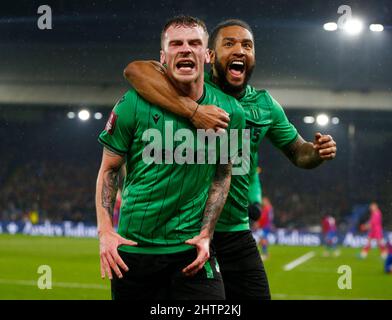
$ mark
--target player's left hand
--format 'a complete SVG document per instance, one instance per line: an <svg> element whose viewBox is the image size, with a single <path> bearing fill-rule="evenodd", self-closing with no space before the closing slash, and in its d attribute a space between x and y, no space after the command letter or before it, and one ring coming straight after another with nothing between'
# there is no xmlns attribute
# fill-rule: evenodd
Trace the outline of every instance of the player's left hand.
<svg viewBox="0 0 392 320"><path fill-rule="evenodd" d="M214 105L204 105L196 110L191 120L192 123L196 128L205 130L212 129L216 131L223 130L227 128L230 121L230 118L228 113L222 109Z"/></svg>
<svg viewBox="0 0 392 320"><path fill-rule="evenodd" d="M199 270L203 268L204 264L207 262L210 257L210 239L208 236L199 234L193 238L185 241L185 243L196 247L197 251L197 256L195 260L181 271L187 276L194 276Z"/></svg>
<svg viewBox="0 0 392 320"><path fill-rule="evenodd" d="M315 138L313 144L314 148L318 153L319 157L323 160L331 160L335 158L336 156L337 146L336 148L336 143L330 135L324 135L319 132L315 133Z"/></svg>

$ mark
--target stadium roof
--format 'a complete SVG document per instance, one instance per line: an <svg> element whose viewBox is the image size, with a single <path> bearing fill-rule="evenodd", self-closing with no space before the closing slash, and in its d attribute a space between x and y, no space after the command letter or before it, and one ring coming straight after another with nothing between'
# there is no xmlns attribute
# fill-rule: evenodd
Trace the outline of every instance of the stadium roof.
<svg viewBox="0 0 392 320"><path fill-rule="evenodd" d="M388 1L354 1L350 3L353 16L362 18L366 25L373 23L383 23L385 32L375 33L366 29L358 36L350 37L340 32L326 32L322 27L325 22L336 21L339 17L337 10L342 1L240 1L152 1L132 1L120 2L109 1L86 3L72 0L68 1L45 2L51 7L53 16L53 30L39 30L37 24L39 4L33 1L22 6L16 3L2 4L3 16L0 20L0 104L18 104L23 103L61 105L89 104L112 105L127 87L122 77L122 70L129 61L140 59L157 59L159 55L159 38L161 28L167 18L180 13L190 14L204 19L210 29L221 20L234 17L246 20L254 30L256 44L257 66L251 83L260 88L268 88L286 107L362 108L392 109L392 60L390 56L392 49L392 4Z"/></svg>

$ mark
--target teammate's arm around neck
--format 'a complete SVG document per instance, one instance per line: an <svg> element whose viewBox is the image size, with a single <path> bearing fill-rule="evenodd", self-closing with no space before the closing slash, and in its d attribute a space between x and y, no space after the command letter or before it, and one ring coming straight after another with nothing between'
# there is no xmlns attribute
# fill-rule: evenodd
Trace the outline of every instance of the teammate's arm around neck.
<svg viewBox="0 0 392 320"><path fill-rule="evenodd" d="M129 64L124 71L124 76L132 86L142 97L148 101L184 118L189 119L196 128L205 129L212 129L227 128L230 119L224 110L212 105L203 105L203 108L198 107L198 103L187 97L182 95L173 85L166 75L166 69L159 62L151 60L152 61L135 61Z"/></svg>

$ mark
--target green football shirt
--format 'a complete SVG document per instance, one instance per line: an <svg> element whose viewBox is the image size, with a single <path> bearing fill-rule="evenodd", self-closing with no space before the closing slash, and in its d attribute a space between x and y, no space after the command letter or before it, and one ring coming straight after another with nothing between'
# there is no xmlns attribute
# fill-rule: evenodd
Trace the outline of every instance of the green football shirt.
<svg viewBox="0 0 392 320"><path fill-rule="evenodd" d="M257 171L258 163L258 153L254 154L253 160L251 165L250 174L249 188L248 195L248 204L250 205L256 203L261 204L262 202L262 189L261 184L259 179L259 175Z"/></svg>
<svg viewBox="0 0 392 320"><path fill-rule="evenodd" d="M247 208L248 204L248 195L251 178L256 169L257 163L258 149L263 138L266 137L278 148L282 148L296 139L298 134L296 129L288 120L283 109L277 101L265 90L257 90L253 87L248 85L243 96L238 100L245 111L246 128L250 130L250 161L251 165L248 174L235 176L232 176L230 191L226 203L219 219L215 230L219 232L232 231L240 231L249 229L249 220ZM211 74L205 72L205 81L210 84L218 88L218 86L212 82Z"/></svg>
<svg viewBox="0 0 392 320"><path fill-rule="evenodd" d="M121 246L119 250L136 253L159 254L178 252L193 248L183 242L199 234L208 192L216 170L216 164L194 164L191 159L196 160L197 156L194 151L200 148L197 144L197 132L190 121L167 111L146 101L133 90L129 90L115 106L104 131L99 135L99 142L115 153L126 156L127 173L123 187L118 232L121 236L137 242L138 246ZM210 85L205 84L203 97L198 101L200 109L207 104L217 105L230 114L231 121L229 129L245 129L245 120L243 110L238 102ZM179 153L188 159L181 164L173 160L173 156ZM204 149L207 155L209 143L206 143ZM192 137L184 137L191 132ZM182 132L183 137L175 136Z"/></svg>

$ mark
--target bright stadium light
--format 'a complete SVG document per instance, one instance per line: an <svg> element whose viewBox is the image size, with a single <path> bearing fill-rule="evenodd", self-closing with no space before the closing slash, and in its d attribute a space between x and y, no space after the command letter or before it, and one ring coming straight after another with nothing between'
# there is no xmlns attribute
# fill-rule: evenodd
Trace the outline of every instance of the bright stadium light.
<svg viewBox="0 0 392 320"><path fill-rule="evenodd" d="M332 117L331 122L331 123L335 125L339 124L340 121L338 117Z"/></svg>
<svg viewBox="0 0 392 320"><path fill-rule="evenodd" d="M85 121L89 119L90 117L90 113L89 111L84 109L84 110L79 111L78 116L80 120Z"/></svg>
<svg viewBox="0 0 392 320"><path fill-rule="evenodd" d="M102 119L103 115L101 114L103 113L97 112L94 114L94 118L97 120L98 120Z"/></svg>
<svg viewBox="0 0 392 320"><path fill-rule="evenodd" d="M329 117L325 114L321 114L317 116L316 121L318 125L323 126L327 125L329 122Z"/></svg>
<svg viewBox="0 0 392 320"><path fill-rule="evenodd" d="M75 114L74 112L68 112L67 115L68 119L74 119L76 115Z"/></svg>
<svg viewBox="0 0 392 320"><path fill-rule="evenodd" d="M323 26L324 30L329 31L336 31L338 27L336 23L334 22L327 22L329 23L325 23Z"/></svg>
<svg viewBox="0 0 392 320"><path fill-rule="evenodd" d="M311 124L315 122L315 118L312 116L305 116L303 119L304 123L309 124Z"/></svg>
<svg viewBox="0 0 392 320"><path fill-rule="evenodd" d="M344 29L347 33L351 35L356 35L358 34L362 31L363 27L363 22L357 19L351 19L347 21L344 27Z"/></svg>
<svg viewBox="0 0 392 320"><path fill-rule="evenodd" d="M384 28L382 24L371 24L369 27L369 29L373 32L381 32L385 29Z"/></svg>

